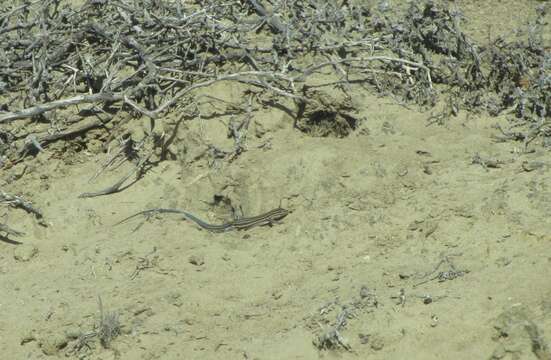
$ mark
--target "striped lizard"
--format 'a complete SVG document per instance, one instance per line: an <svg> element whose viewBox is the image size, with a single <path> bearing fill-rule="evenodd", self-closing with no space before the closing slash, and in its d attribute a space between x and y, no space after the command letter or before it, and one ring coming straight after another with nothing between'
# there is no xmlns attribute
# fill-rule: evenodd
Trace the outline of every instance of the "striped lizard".
<svg viewBox="0 0 551 360"><path fill-rule="evenodd" d="M279 207L277 208L257 216L242 218L222 224L210 224L200 219L187 211L177 209L165 208L155 208L139 212L124 219L115 224L115 226L125 222L130 219L140 215L150 216L156 213L175 213L184 215L185 219L192 221L203 229L211 232L220 233L235 230L246 230L258 226L271 225L288 215L290 211L283 208Z"/></svg>

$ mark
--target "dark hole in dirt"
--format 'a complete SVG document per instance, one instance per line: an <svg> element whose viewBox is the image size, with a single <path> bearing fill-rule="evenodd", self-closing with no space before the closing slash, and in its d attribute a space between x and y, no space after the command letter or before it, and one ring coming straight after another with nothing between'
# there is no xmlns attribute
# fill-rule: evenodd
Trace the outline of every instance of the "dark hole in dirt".
<svg viewBox="0 0 551 360"><path fill-rule="evenodd" d="M304 133L314 137L334 137L341 138L349 136L358 126L359 120L349 115L331 111L322 110L313 112L309 116L304 118L297 122L297 128Z"/></svg>

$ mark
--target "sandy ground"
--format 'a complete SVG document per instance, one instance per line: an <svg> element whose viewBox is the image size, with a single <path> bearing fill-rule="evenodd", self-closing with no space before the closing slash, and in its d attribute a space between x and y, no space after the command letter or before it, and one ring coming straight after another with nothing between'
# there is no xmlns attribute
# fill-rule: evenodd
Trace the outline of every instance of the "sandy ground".
<svg viewBox="0 0 551 360"><path fill-rule="evenodd" d="M211 160L208 144L230 149L233 143L225 136L229 116L214 113L201 120L184 121L171 148L175 157L155 165L142 179L118 194L87 199L77 198L81 192L99 190L117 181L130 165L89 181L106 157L92 140L83 148L58 143L37 157L0 173L1 189L30 198L44 212L47 228L21 210L9 210L7 219L13 227L26 233L19 246L0 241L0 348L5 359L85 358L90 359L498 359L551 359L547 345L551 331L551 187L549 152L534 142L534 152L525 153L518 144L493 142L496 122L506 126L506 117L493 118L464 112L444 125L427 126L428 113L408 109L356 87L351 95L358 118L363 119L359 129L346 138L315 138L294 130L292 114L284 109L255 107L246 151L232 162ZM211 222L220 223L229 216L223 207L211 206L215 194L227 197L247 215L256 215L281 205L294 211L280 223L247 231L212 234L173 215L155 215L134 232L142 217L118 226L111 225L136 212L154 207L184 208ZM482 36L490 22L499 30L529 14L539 1L507 2L462 2L473 36ZM75 336L93 331L100 318L98 296L102 299L104 316L117 313L122 330L106 350L95 340L77 350ZM231 83L208 89L212 95L236 102L241 90ZM136 122L135 133L143 131L148 123ZM329 336L340 318L339 336ZM324 335L341 342L323 343ZM473 163L475 154L487 162ZM166 119L168 128L177 119Z"/></svg>

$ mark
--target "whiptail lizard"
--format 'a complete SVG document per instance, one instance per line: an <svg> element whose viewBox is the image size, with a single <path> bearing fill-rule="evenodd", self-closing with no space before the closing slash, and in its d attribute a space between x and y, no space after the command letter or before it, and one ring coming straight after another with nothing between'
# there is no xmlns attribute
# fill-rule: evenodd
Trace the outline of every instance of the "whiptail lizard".
<svg viewBox="0 0 551 360"><path fill-rule="evenodd" d="M258 226L271 225L288 215L290 211L283 208L279 207L260 215L239 219L222 224L210 224L198 218L192 214L183 210L167 208L159 208L151 209L139 212L124 219L115 224L115 226L125 222L130 219L140 215L145 215L150 216L155 213L175 213L184 215L184 218L192 221L202 228L211 232L219 233L234 230L246 230Z"/></svg>

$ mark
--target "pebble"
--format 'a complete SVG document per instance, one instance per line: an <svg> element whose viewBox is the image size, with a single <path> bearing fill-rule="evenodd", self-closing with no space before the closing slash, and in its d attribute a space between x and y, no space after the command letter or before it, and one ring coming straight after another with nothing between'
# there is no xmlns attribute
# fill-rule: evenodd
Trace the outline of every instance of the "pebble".
<svg viewBox="0 0 551 360"><path fill-rule="evenodd" d="M200 255L191 255L188 260L189 262L190 263L194 265L199 266L203 265L205 262L204 257Z"/></svg>

